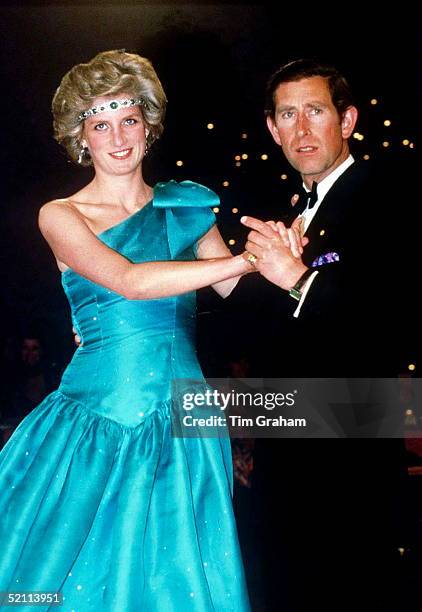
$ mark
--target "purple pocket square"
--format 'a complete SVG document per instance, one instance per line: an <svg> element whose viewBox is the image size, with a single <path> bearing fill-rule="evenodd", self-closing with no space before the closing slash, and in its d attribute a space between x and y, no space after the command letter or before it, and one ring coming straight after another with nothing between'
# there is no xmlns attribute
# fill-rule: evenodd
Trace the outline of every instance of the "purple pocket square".
<svg viewBox="0 0 422 612"><path fill-rule="evenodd" d="M334 252L330 252L316 258L312 263L312 267L322 266L323 265L333 263L340 261L340 258L338 253Z"/></svg>

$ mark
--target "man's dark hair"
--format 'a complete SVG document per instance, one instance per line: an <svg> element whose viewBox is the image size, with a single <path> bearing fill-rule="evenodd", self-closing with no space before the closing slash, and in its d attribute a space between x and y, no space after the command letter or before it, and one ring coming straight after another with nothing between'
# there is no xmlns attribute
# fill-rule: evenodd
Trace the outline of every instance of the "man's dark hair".
<svg viewBox="0 0 422 612"><path fill-rule="evenodd" d="M327 79L332 101L340 117L350 106L354 105L354 99L348 83L339 71L334 67L315 59L298 59L287 64L278 69L270 78L267 84L265 114L274 118L275 114L275 105L274 94L280 84L284 83L297 81L308 78L319 76L323 77Z"/></svg>

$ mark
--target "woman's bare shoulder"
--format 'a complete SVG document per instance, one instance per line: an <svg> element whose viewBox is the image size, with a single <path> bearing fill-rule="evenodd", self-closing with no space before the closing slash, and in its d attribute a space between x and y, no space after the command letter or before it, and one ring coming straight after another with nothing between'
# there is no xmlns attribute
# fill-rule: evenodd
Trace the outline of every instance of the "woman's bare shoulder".
<svg viewBox="0 0 422 612"><path fill-rule="evenodd" d="M67 216L71 215L77 217L82 218L81 214L74 202L71 198L59 198L48 201L42 205L39 211L39 219L42 219L46 217L50 219L55 217L64 215Z"/></svg>
<svg viewBox="0 0 422 612"><path fill-rule="evenodd" d="M56 199L51 200L42 205L38 214L38 224L41 232L48 241L48 235L59 233L61 235L64 228L76 230L78 228L87 230L91 229L85 215L77 204L69 198Z"/></svg>

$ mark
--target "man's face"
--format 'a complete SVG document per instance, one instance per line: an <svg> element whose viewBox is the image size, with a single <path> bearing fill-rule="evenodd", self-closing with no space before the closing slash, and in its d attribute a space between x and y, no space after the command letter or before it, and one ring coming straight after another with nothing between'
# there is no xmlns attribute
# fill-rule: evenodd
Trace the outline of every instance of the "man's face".
<svg viewBox="0 0 422 612"><path fill-rule="evenodd" d="M318 75L298 81L279 84L275 92L275 116L267 118L268 127L276 143L281 146L286 158L294 168L300 172L305 183L309 187L315 179L318 183L328 175L349 156L348 139L352 134L357 118L357 111L355 107L349 107L341 118L332 102L327 79Z"/></svg>

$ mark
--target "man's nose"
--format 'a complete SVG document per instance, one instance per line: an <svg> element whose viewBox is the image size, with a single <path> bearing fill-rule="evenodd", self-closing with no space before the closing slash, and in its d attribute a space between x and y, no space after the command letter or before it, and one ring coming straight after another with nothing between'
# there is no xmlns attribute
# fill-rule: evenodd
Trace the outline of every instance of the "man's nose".
<svg viewBox="0 0 422 612"><path fill-rule="evenodd" d="M296 127L297 135L300 138L310 133L310 126L309 121L306 115L307 114L299 114Z"/></svg>

